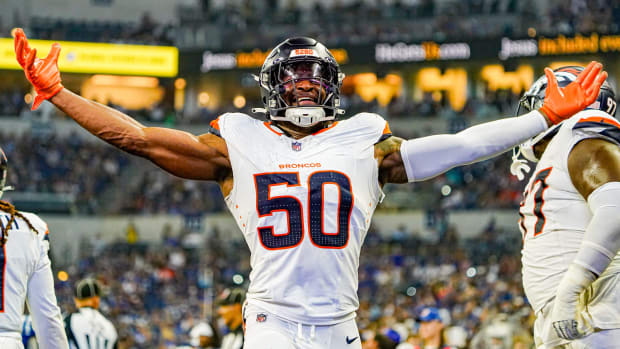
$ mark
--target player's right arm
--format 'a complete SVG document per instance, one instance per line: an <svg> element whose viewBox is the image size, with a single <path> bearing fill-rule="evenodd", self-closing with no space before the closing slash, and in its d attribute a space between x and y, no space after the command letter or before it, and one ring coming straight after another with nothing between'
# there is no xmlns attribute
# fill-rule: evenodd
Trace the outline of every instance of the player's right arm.
<svg viewBox="0 0 620 349"><path fill-rule="evenodd" d="M226 144L223 139L212 134L206 134L198 136L179 130L157 127L146 127L130 117L118 111L77 95L66 89L62 89L59 93L52 97L50 101L95 136L129 153L149 159L157 165L169 172L183 178L203 180L216 180L220 181L228 176L230 172L230 166Z"/></svg>
<svg viewBox="0 0 620 349"><path fill-rule="evenodd" d="M31 82L37 93L33 106L33 110L44 100L48 100L94 135L119 148L132 154L146 158L167 171L180 177L192 179L222 181L229 178L231 172L226 145L222 138L209 134L198 136L179 130L155 127L146 127L127 115L108 107L81 97L64 88L61 83L57 62L61 47L55 43L45 59L36 58L36 50L29 47L26 37L21 29L15 31L15 51L18 63L23 67L27 79Z"/></svg>

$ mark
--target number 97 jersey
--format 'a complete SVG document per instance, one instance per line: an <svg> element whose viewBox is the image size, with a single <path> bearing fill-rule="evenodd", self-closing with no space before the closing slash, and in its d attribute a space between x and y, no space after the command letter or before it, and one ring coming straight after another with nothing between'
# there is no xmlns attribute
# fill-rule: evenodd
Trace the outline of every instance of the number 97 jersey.
<svg viewBox="0 0 620 349"><path fill-rule="evenodd" d="M523 285L526 294L536 313L554 297L559 283L567 269L574 259L579 249L586 229L591 219L591 213L586 201L573 185L568 169L568 157L574 146L584 139L593 138L601 138L620 145L620 123L608 114L597 110L585 110L576 114L556 127L555 133L546 148L525 190L519 213L521 217L519 224L523 237L522 261L523 269ZM620 265L620 260L617 256L605 273L615 271Z"/></svg>
<svg viewBox="0 0 620 349"><path fill-rule="evenodd" d="M223 114L212 126L226 142L233 171L234 184L230 194L224 199L243 233L251 252L251 265L250 284L247 297L249 303L286 319L306 324L321 325L336 324L353 318L359 304L357 296L359 255L374 209L383 196L378 180L378 165L374 155L374 145L384 137L389 137L389 129L385 120L375 114L363 113L343 121L335 122L328 127L301 139L292 139L273 124L253 119L244 114Z"/></svg>

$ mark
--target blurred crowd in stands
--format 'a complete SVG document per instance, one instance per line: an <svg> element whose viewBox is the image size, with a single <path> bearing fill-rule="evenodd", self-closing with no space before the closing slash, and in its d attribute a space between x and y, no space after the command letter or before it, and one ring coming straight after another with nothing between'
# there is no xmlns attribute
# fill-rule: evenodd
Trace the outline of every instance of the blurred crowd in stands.
<svg viewBox="0 0 620 349"><path fill-rule="evenodd" d="M359 294L361 303L357 321L365 348L372 348L373 338L391 344L390 349L402 342L400 349L422 347L430 332L421 328L425 321L441 321L445 343L462 349L471 344L473 348L530 348L532 341L531 335L532 315L521 287L519 252L520 234L516 231L502 231L490 223L474 240L460 240L457 226L443 226L436 231L437 238L431 241L418 238L418 233L401 228L388 233L375 226L370 229L362 251L359 272ZM120 330L121 348L171 348L186 341L189 330L199 321L208 320L221 334L225 327L215 314L214 296L227 287L246 287L249 273L249 253L244 241L221 237L239 232L209 231L201 243L191 231L174 232L165 226L160 241L143 242L133 239L106 244L99 235L81 243L79 263L64 267L71 278L65 282L57 281L57 296L64 311L72 309L72 282L86 276L95 277L105 285L106 292L102 299L102 310ZM491 346L489 341L499 338L504 345Z"/></svg>
<svg viewBox="0 0 620 349"><path fill-rule="evenodd" d="M100 196L106 189L119 184L119 176L122 171L129 163L129 156L103 143L84 142L82 137L72 134L62 137L48 130L39 132L35 131L20 134L3 128L0 132L0 145L9 160L8 183L20 192L29 193L43 193L62 194L70 196L76 212L87 213L94 213L101 212L104 198Z"/></svg>
<svg viewBox="0 0 620 349"><path fill-rule="evenodd" d="M294 28L296 34L315 37L329 45L342 45L382 41L459 40L502 36L526 37L528 28L534 27L539 34L549 35L597 32L602 33L620 33L620 3L612 0L581 0L538 2L531 0L383 0L315 1L309 6L298 0L251 1L247 0L225 1L201 0L177 8L177 23L158 23L147 12L133 23L71 20L33 16L27 20L20 14L14 14L14 23L0 23L4 36L11 27L26 26L33 37L42 39L153 44L184 46L188 43L187 37L195 36L202 28L209 32L216 31L217 35L205 35L204 41L189 41L189 45L212 49L230 49L268 46L272 43L281 41ZM254 35L239 35L249 31Z"/></svg>

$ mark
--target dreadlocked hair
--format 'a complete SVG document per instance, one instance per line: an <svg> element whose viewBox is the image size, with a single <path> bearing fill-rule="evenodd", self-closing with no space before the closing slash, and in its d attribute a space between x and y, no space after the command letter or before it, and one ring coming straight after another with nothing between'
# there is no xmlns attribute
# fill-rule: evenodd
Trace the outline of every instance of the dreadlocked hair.
<svg viewBox="0 0 620 349"><path fill-rule="evenodd" d="M16 216L24 220L27 224L30 229L37 234L39 234L38 230L37 230L25 216L15 209L15 207L9 203L5 201L0 201L0 210L10 214L10 219L6 226L5 226L0 223L0 229L1 233L0 240L0 246L4 246L8 237L8 232L11 228L12 224L14 221Z"/></svg>

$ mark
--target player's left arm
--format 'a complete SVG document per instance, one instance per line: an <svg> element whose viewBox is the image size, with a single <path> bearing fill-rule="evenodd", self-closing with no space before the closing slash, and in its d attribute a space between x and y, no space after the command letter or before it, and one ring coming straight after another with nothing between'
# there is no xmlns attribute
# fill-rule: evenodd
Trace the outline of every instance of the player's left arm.
<svg viewBox="0 0 620 349"><path fill-rule="evenodd" d="M64 348L69 348L60 310L57 304L54 288L54 284L50 261L48 256L47 241L41 241L42 246L40 257L35 269L28 282L27 289L27 302L32 318L37 340L41 349Z"/></svg>
<svg viewBox="0 0 620 349"><path fill-rule="evenodd" d="M598 137L581 141L572 149L568 159L568 168L573 185L587 201L592 214L590 222L587 227L577 255L565 274L557 290L552 313L552 320L554 328L559 336L566 339L572 339L584 336L591 330L577 314L577 305L581 292L592 284L607 267L620 249L620 146Z"/></svg>
<svg viewBox="0 0 620 349"><path fill-rule="evenodd" d="M423 137L409 140L393 137L388 138L375 145L375 156L379 161L379 176L382 183L403 183L430 179L455 167L469 164L487 159L502 153L545 130L551 123L543 114L537 111L533 111L526 115L498 120L477 125L455 134L442 134Z"/></svg>
<svg viewBox="0 0 620 349"><path fill-rule="evenodd" d="M388 154L379 154L380 179L384 183L388 182L403 183L403 172L409 182L427 180L455 167L482 161L500 154L544 131L547 127L565 120L594 102L598 95L600 87L607 77L607 73L603 71L600 63L591 62L576 79L565 87L560 88L552 71L546 67L545 73L549 82L543 105L538 109L518 117L502 119L474 126L456 134L435 135L411 140L401 141L399 151L393 149L397 141L388 139L375 145L375 150L380 152L393 151Z"/></svg>

